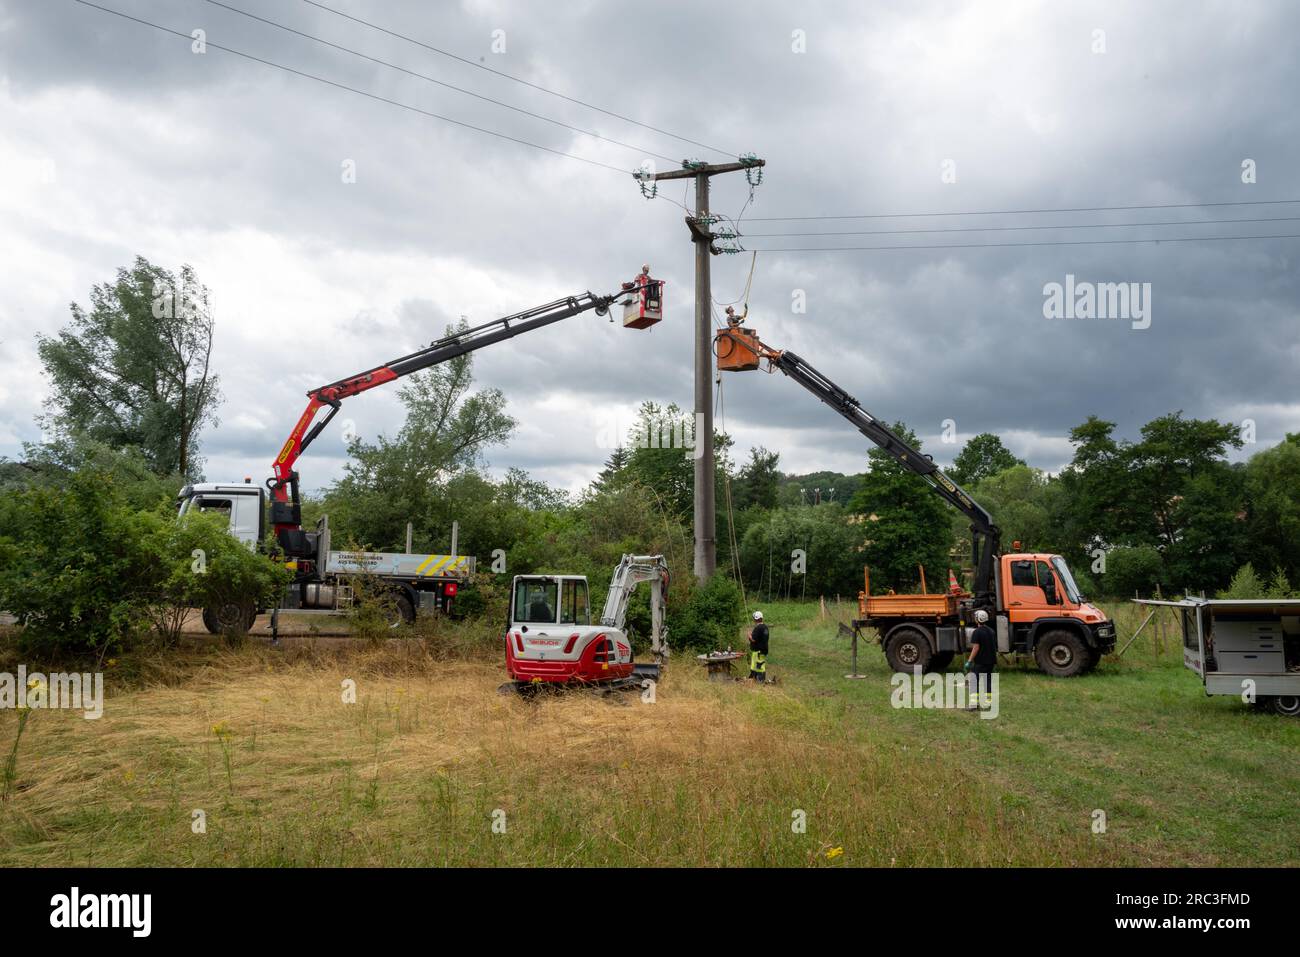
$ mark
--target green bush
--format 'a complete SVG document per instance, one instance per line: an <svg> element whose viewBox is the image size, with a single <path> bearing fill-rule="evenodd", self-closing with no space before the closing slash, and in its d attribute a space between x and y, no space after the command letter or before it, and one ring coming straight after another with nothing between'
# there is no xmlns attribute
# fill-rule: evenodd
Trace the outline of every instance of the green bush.
<svg viewBox="0 0 1300 957"><path fill-rule="evenodd" d="M85 473L74 476L65 487L34 487L11 493L8 528L0 547L0 606L24 624L19 638L27 648L38 651L101 654L122 647L147 625L149 600L147 576L154 571L152 558L142 547L153 531L149 513L131 511L113 480L104 474Z"/></svg>
<svg viewBox="0 0 1300 957"><path fill-rule="evenodd" d="M1072 574L1075 579L1081 595L1090 600L1095 600L1103 596L1103 592L1099 587L1096 580L1088 574L1076 568L1071 567Z"/></svg>
<svg viewBox="0 0 1300 957"><path fill-rule="evenodd" d="M712 651L730 646L737 647L739 640L738 632L743 622L743 604L740 589L732 579L723 573L717 573L704 586L693 588L685 605L679 609L669 611L668 620L670 646L679 650Z"/></svg>
<svg viewBox="0 0 1300 957"><path fill-rule="evenodd" d="M468 620L485 620L492 625L500 625L508 616L509 582L498 582L496 576L485 572L478 572L460 584L456 595L452 600L452 613L454 618Z"/></svg>
<svg viewBox="0 0 1300 957"><path fill-rule="evenodd" d="M745 514L745 529L739 539L741 566L745 581L753 594L768 597L817 597L836 594L855 595L861 587L864 558L860 550L866 533L864 524L856 521L839 505L826 504L819 506L796 506L771 510L758 514ZM796 548L804 553L804 570L801 574L792 567ZM945 563L926 566L931 575L945 573Z"/></svg>
<svg viewBox="0 0 1300 957"><path fill-rule="evenodd" d="M146 554L153 556L155 566L147 579L149 583L147 613L155 632L167 645L178 640L181 627L189 608L238 607L243 617L276 604L292 575L282 564L252 550L229 533L228 520L224 515L192 512L180 518L167 514L148 514L153 531L142 544Z"/></svg>
<svg viewBox="0 0 1300 957"><path fill-rule="evenodd" d="M401 622L403 617L400 606L409 603L409 598L397 590L388 582L375 574L364 572L347 576L346 583L352 590L352 604L347 608L346 619L353 635L373 643L377 643L391 636L394 626Z"/></svg>
<svg viewBox="0 0 1300 957"><path fill-rule="evenodd" d="M176 641L187 609L231 602L264 606L275 599L287 578L287 570L265 556L252 552L230 535L221 516L196 514L180 519L168 512L137 510L112 475L89 470L72 476L64 486L32 487L9 493L5 499L6 536L0 540L0 607L17 617L23 626L19 638L25 649L41 654L104 654L124 648L152 630L166 643Z"/></svg>
<svg viewBox="0 0 1300 957"><path fill-rule="evenodd" d="M1248 562L1239 568L1233 576L1229 587L1219 592L1217 597L1231 599L1289 599L1297 596L1285 572L1280 568L1276 569L1267 583L1255 570L1252 564Z"/></svg>

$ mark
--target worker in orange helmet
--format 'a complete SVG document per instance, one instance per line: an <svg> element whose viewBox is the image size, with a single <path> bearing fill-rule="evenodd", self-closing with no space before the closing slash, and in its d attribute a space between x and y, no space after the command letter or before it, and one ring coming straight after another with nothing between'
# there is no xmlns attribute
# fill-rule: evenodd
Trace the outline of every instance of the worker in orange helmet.
<svg viewBox="0 0 1300 957"><path fill-rule="evenodd" d="M766 683L766 661L769 648L769 633L768 626L764 623L763 612L755 610L752 616L754 624L748 635L750 650L750 671L749 678L760 683Z"/></svg>

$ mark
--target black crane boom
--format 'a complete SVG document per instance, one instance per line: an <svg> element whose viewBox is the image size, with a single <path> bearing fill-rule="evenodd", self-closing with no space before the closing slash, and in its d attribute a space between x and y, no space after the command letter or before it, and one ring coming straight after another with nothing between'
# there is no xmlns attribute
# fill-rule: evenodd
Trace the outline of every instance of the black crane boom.
<svg viewBox="0 0 1300 957"><path fill-rule="evenodd" d="M976 606L993 605L996 599L994 581L994 559L1001 547L1000 531L985 508L975 501L928 457L912 447L892 430L861 407L859 401L796 354L788 351L766 351L764 355L774 367L796 382L851 423L859 432L901 464L925 480L933 490L970 520L972 535L972 561L975 572L973 592Z"/></svg>

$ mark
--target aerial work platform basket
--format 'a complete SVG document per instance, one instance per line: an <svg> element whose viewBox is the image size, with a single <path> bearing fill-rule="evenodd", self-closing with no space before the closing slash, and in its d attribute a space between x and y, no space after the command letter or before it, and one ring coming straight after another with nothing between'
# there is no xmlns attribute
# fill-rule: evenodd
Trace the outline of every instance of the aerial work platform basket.
<svg viewBox="0 0 1300 957"><path fill-rule="evenodd" d="M662 320L662 295L663 281L652 279L649 274L649 265L643 267L642 274L635 279L635 291L624 307L623 325L627 328L644 329L656 324ZM632 284L624 284L625 288L631 291Z"/></svg>
<svg viewBox="0 0 1300 957"><path fill-rule="evenodd" d="M751 371L759 368L762 346L756 333L739 326L733 326L717 330L715 337L715 348L718 369L722 371Z"/></svg>

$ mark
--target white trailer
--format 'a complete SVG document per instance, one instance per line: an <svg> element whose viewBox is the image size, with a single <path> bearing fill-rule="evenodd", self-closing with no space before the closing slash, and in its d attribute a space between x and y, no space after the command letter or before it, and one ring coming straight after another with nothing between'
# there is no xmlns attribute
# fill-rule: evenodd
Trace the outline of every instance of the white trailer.
<svg viewBox="0 0 1300 957"><path fill-rule="evenodd" d="M1134 599L1136 604L1172 608L1178 613L1183 630L1183 665L1200 676L1207 695L1230 695L1286 716L1300 716L1300 599L1211 599L1189 597L1178 600Z"/></svg>

